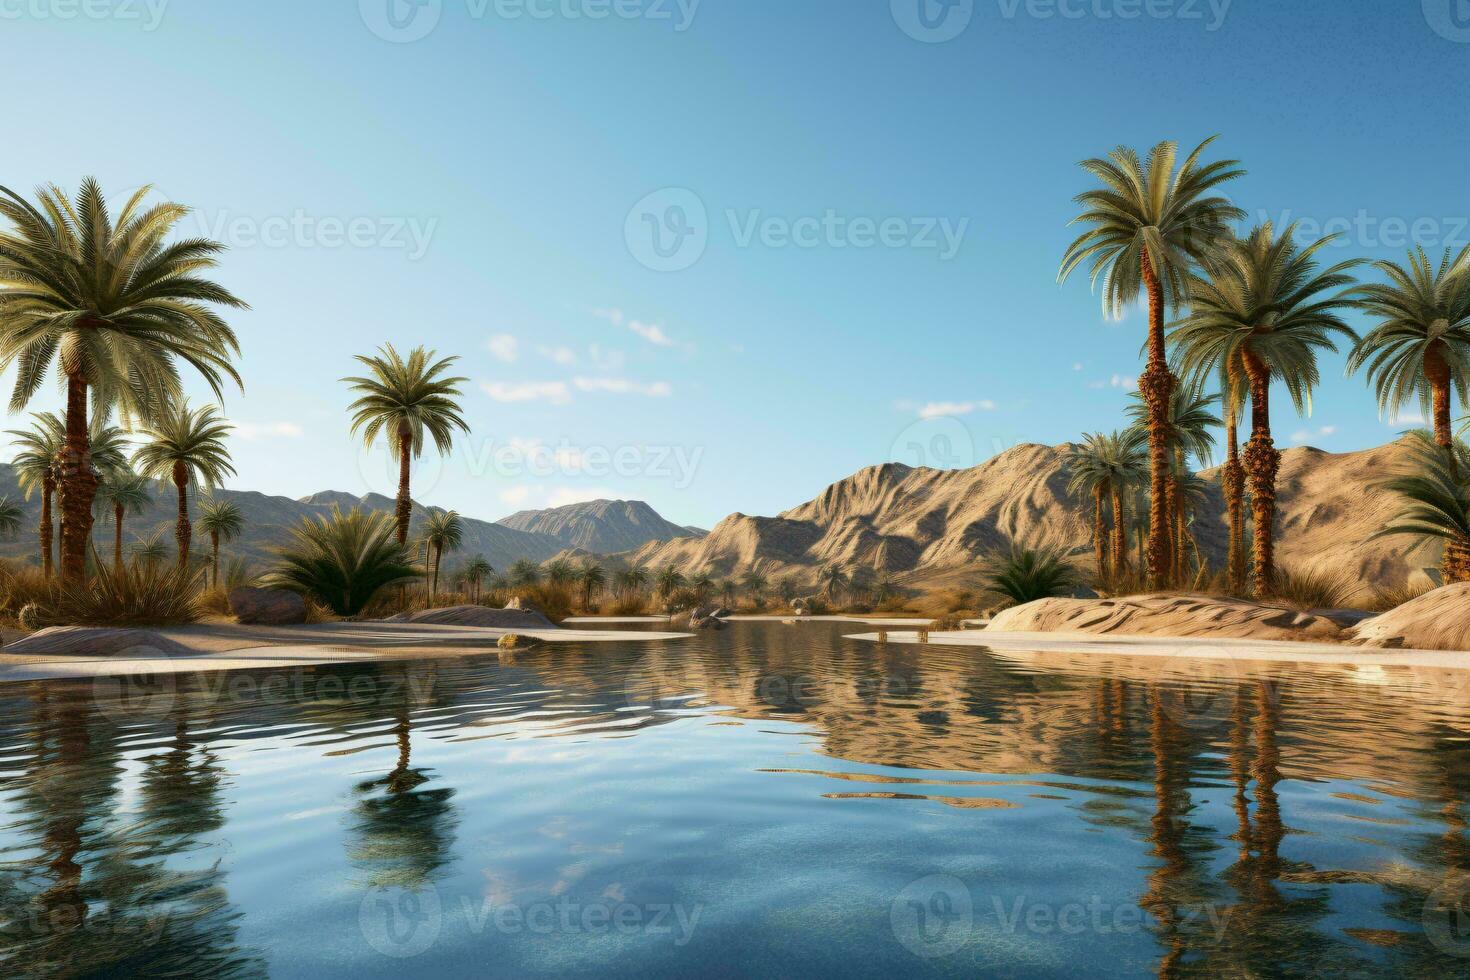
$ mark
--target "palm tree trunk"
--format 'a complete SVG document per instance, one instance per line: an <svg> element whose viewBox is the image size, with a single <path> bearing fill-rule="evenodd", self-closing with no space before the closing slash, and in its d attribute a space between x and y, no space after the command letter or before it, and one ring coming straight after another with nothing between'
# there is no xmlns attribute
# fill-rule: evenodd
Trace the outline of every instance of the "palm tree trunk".
<svg viewBox="0 0 1470 980"><path fill-rule="evenodd" d="M1442 341L1436 341L1427 348L1424 357L1424 371L1431 388L1432 398L1432 418L1435 442L1442 448L1452 453L1454 442L1451 420L1451 377L1449 367L1443 355ZM1464 541L1448 540L1445 544L1441 568L1444 584L1453 584L1470 581L1470 549Z"/></svg>
<svg viewBox="0 0 1470 980"><path fill-rule="evenodd" d="M1093 528L1093 542L1096 559L1099 584L1104 584L1108 576L1107 538L1106 534L1104 508L1104 484L1100 482L1093 487L1095 509Z"/></svg>
<svg viewBox="0 0 1470 980"><path fill-rule="evenodd" d="M183 570L187 565L192 534L192 527L189 516L188 505L188 496L189 474L184 462L175 462L173 469L173 481L177 489L178 499L178 513L176 525L176 539L178 546L178 567Z"/></svg>
<svg viewBox="0 0 1470 980"><path fill-rule="evenodd" d="M1170 400L1177 382L1168 366L1165 350L1163 286L1145 249L1142 260L1142 273L1149 300L1148 366L1139 380L1139 388L1148 409L1151 485L1148 555L1148 574L1151 588L1163 588L1169 576L1168 512L1166 494L1169 478L1168 420Z"/></svg>
<svg viewBox="0 0 1470 980"><path fill-rule="evenodd" d="M123 560L123 525L125 514L123 505L115 503L114 508L115 536L114 545L114 569L121 569Z"/></svg>
<svg viewBox="0 0 1470 980"><path fill-rule="evenodd" d="M1230 365L1230 390L1226 395L1227 461L1221 478L1226 501L1229 532L1228 561L1231 591L1237 594L1243 593L1245 589L1244 520L1244 498L1245 472L1239 457L1238 434L1238 419L1235 394L1239 389L1239 365L1233 358Z"/></svg>
<svg viewBox="0 0 1470 980"><path fill-rule="evenodd" d="M1125 511L1124 496L1121 488L1115 482L1112 486L1113 532L1113 564L1116 576L1121 578L1130 572L1127 536L1127 520Z"/></svg>
<svg viewBox="0 0 1470 980"><path fill-rule="evenodd" d="M210 531L212 552L212 562L213 588L217 590L219 587L219 570L220 538L218 530Z"/></svg>
<svg viewBox="0 0 1470 980"><path fill-rule="evenodd" d="M87 549L90 542L93 519L92 509L99 482L91 463L88 426L87 383L79 373L69 371L67 380L66 440L58 459L59 466L58 483L61 499L60 562L63 581L76 581L85 577Z"/></svg>
<svg viewBox="0 0 1470 980"><path fill-rule="evenodd" d="M1173 494L1173 533L1174 555L1174 579L1179 586L1188 586L1188 544L1186 503L1179 475L1185 472L1185 457L1182 448L1176 445L1174 449L1175 461L1174 475L1171 479Z"/></svg>
<svg viewBox="0 0 1470 980"><path fill-rule="evenodd" d="M1258 598L1270 595L1275 577L1274 558L1274 529L1275 489L1280 456L1271 437L1269 413L1269 371L1265 363L1247 348L1243 353L1246 371L1250 382L1252 407L1252 435L1244 453L1244 462L1250 482L1254 528L1254 589Z"/></svg>
<svg viewBox="0 0 1470 980"><path fill-rule="evenodd" d="M431 607L437 596L437 586L439 575L440 562L442 557L442 546L436 547L430 544L430 549L432 561L431 572L430 599Z"/></svg>
<svg viewBox="0 0 1470 980"><path fill-rule="evenodd" d="M400 428L398 439L400 455L400 476L396 507L397 535L399 546L406 546L410 528L412 504L411 493L411 474L412 430L404 426Z"/></svg>
<svg viewBox="0 0 1470 980"><path fill-rule="evenodd" d="M44 574L47 579L51 578L54 572L53 555L54 525L52 504L56 488L55 478L49 472L43 478L42 505L38 533Z"/></svg>

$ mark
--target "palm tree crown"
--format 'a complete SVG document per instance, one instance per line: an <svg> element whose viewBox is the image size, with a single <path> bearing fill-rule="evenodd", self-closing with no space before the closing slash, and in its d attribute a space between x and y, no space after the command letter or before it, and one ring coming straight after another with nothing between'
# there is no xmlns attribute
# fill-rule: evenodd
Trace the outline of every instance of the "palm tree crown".
<svg viewBox="0 0 1470 980"><path fill-rule="evenodd" d="M197 483L206 489L213 489L235 473L224 441L233 427L220 416L212 404L191 410L186 399L166 410L162 416L141 430L149 440L137 450L132 461L140 474L155 479L173 481L178 493L178 519L176 527L180 564L186 564L192 532L188 509L188 489L191 483Z"/></svg>
<svg viewBox="0 0 1470 980"><path fill-rule="evenodd" d="M210 537L214 588L219 588L219 566L220 544L232 541L243 532L245 521L243 513L237 505L228 501L211 497L202 503L198 522L199 527Z"/></svg>

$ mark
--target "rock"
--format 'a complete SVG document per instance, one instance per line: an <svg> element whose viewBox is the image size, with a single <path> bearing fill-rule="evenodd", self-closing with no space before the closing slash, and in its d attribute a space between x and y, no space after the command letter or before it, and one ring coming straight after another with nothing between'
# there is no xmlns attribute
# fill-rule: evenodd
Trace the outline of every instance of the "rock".
<svg viewBox="0 0 1470 980"><path fill-rule="evenodd" d="M514 596L509 600L504 608L508 610L540 613L527 599L520 596Z"/></svg>
<svg viewBox="0 0 1470 980"><path fill-rule="evenodd" d="M1360 623L1350 631L1353 642L1363 646L1386 649L1410 649L1448 651L1470 651L1470 584L1461 583L1442 587L1429 592L1394 609Z"/></svg>
<svg viewBox="0 0 1470 980"><path fill-rule="evenodd" d="M690 612L689 617L689 628L694 629L706 629L719 630L725 627L723 618L729 615L727 611L719 607L700 606Z"/></svg>
<svg viewBox="0 0 1470 980"><path fill-rule="evenodd" d="M9 654L90 657L152 658L192 655L187 648L156 633L145 630L71 626L44 629L7 646L4 651Z"/></svg>
<svg viewBox="0 0 1470 980"><path fill-rule="evenodd" d="M297 625L306 623L307 609L304 598L299 594L286 590L242 587L231 590L228 595L230 609L242 625Z"/></svg>
<svg viewBox="0 0 1470 980"><path fill-rule="evenodd" d="M1046 599L1005 610L995 615L986 629L993 631L1075 632L1183 637L1224 637L1265 640L1330 641L1344 639L1341 629L1330 618L1232 598L1191 594L1156 594L1113 599Z"/></svg>
<svg viewBox="0 0 1470 980"><path fill-rule="evenodd" d="M560 628L541 613L529 607L497 609L475 605L456 606L424 610L394 616L384 621L390 622L432 625L460 626L499 629L521 629L530 630L555 629Z"/></svg>

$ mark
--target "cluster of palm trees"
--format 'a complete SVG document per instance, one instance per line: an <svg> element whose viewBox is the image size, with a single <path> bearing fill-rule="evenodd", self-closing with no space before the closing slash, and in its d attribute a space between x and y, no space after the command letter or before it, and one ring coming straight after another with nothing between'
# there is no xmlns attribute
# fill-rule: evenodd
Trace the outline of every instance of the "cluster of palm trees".
<svg viewBox="0 0 1470 980"><path fill-rule="evenodd" d="M1065 251L1059 281L1086 265L1095 284L1101 283L1105 315L1115 317L1143 295L1148 306L1147 365L1138 382L1140 403L1129 432L1089 436L1072 456L1073 488L1093 497L1094 539L1100 575L1128 569L1125 506L1146 465L1148 476L1147 582L1153 589L1179 584L1186 578L1188 458L1206 461L1214 439L1200 427L1214 405L1223 408L1227 456L1222 477L1231 545L1227 564L1234 590L1246 589L1245 500L1249 494L1252 529L1251 586L1257 595L1270 595L1276 576L1273 527L1280 456L1271 433L1270 395L1274 384L1284 385L1298 413L1309 413L1321 355L1349 342L1348 373L1364 370L1383 411L1393 414L1417 398L1431 416L1435 451L1462 488L1467 477L1456 462L1450 400L1465 402L1470 374L1470 247L1435 264L1420 248L1410 253L1406 264L1381 260L1371 265L1383 282L1359 283L1360 259L1323 266L1318 256L1337 236L1300 243L1295 225L1279 231L1267 222L1241 236L1234 227L1246 217L1220 190L1245 172L1236 160L1202 161L1212 136L1179 163L1176 144L1162 141L1144 158L1128 146L1080 165L1101 184L1078 195L1079 223L1089 227ZM1470 525L1459 536L1452 520L1402 523L1401 532L1447 538L1445 573L1450 582L1470 579ZM1361 338L1343 318L1355 310L1376 322ZM1250 406L1250 439L1239 447L1237 432L1247 400ZM1112 512L1112 536L1104 533L1105 510Z"/></svg>

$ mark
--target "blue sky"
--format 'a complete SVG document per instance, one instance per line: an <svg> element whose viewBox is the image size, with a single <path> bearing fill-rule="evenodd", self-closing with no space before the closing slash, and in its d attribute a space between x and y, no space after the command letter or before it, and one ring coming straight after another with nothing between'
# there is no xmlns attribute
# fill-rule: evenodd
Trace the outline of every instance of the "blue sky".
<svg viewBox="0 0 1470 980"><path fill-rule="evenodd" d="M709 524L733 511L774 514L860 467L887 460L969 465L1019 442L1057 443L1120 424L1129 379L1138 374L1142 316L1106 323L1084 279L1054 283L1082 175L1075 162L1115 146L1223 134L1217 147L1250 169L1230 192L1255 217L1335 223L1348 239L1332 256L1395 257L1416 236L1434 250L1470 243L1466 181L1470 5L1456 0L962 0L951 9L934 0L322 0L0 0L9 79L3 183L25 191L50 180L71 188L91 173L116 195L146 183L199 210L192 225L231 246L218 277L254 306L233 320L243 340L246 394L229 396L240 487L296 496L320 489L392 490L385 465L356 451L345 424L351 356L389 340L460 355L473 436L454 457L419 473L418 496L480 517L600 495L646 499L674 521ZM1313 419L1298 420L1277 400L1280 438L1341 451L1385 442L1400 428L1380 419L1362 379L1342 379L1340 359L1327 361Z"/></svg>

